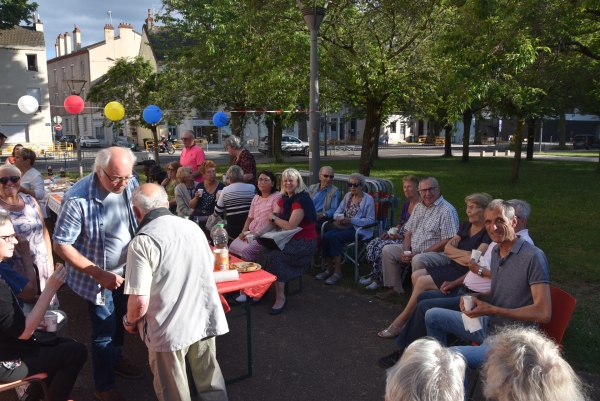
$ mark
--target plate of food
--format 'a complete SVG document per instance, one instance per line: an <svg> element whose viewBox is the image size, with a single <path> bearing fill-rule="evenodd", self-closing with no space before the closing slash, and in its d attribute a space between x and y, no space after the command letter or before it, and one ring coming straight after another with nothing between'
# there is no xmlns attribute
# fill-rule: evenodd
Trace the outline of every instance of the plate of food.
<svg viewBox="0 0 600 401"><path fill-rule="evenodd" d="M253 262L235 262L237 263L233 263L229 266L231 267L231 266L238 270L238 272L251 272L256 271L261 269L261 265L257 263Z"/></svg>

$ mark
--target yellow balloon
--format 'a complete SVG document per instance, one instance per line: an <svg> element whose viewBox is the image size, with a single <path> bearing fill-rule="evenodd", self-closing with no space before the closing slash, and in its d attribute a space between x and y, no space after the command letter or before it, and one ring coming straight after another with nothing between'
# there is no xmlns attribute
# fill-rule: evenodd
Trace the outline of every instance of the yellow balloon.
<svg viewBox="0 0 600 401"><path fill-rule="evenodd" d="M104 113L107 118L112 121L120 121L125 116L125 111L123 105L116 101L112 101L107 104L104 109Z"/></svg>

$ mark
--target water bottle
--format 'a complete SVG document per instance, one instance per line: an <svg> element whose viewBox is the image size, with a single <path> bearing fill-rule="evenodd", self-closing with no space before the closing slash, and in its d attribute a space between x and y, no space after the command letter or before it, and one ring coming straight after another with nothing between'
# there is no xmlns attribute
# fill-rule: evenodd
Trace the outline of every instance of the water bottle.
<svg viewBox="0 0 600 401"><path fill-rule="evenodd" d="M66 176L66 172L64 168L65 167L60 167L60 176L61 178L65 178Z"/></svg>
<svg viewBox="0 0 600 401"><path fill-rule="evenodd" d="M229 266L228 241L228 234L224 227L224 223L218 223L215 230L211 234L213 242L214 250L215 263L214 270L227 270Z"/></svg>

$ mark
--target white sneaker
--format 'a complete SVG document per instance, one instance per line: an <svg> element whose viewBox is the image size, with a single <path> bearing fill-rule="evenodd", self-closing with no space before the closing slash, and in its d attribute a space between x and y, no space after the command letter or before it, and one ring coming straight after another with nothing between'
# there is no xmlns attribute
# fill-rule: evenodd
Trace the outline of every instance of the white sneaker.
<svg viewBox="0 0 600 401"><path fill-rule="evenodd" d="M370 275L365 277L364 277L359 280L359 283L362 285L368 285L372 283L373 281Z"/></svg>
<svg viewBox="0 0 600 401"><path fill-rule="evenodd" d="M247 301L247 297L246 294L242 291L240 291L240 297L239 295L236 299L235 297L236 302L241 303L243 303Z"/></svg>
<svg viewBox="0 0 600 401"><path fill-rule="evenodd" d="M374 280L371 284L366 287L366 289L370 290L374 290L378 289L382 287L382 284L378 283L375 281Z"/></svg>

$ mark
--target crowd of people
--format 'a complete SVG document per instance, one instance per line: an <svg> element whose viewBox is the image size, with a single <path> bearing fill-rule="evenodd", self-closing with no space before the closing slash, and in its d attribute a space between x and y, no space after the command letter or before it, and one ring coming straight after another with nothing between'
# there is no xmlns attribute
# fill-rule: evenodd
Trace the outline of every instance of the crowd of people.
<svg viewBox="0 0 600 401"><path fill-rule="evenodd" d="M282 172L279 183L271 170L257 173L254 158L233 135L224 144L233 159L222 182L216 178L216 166L194 142L194 133L188 130L181 135L184 146L179 162L170 162L164 172L158 164L142 163L146 181L141 185L132 173L137 157L128 149L116 147L99 150L91 174L80 180L64 195L51 242L45 223L45 194L43 178L33 167L37 155L28 149L17 150L12 161L0 167L0 360L0 382L9 382L44 371L51 400L67 400L87 356L86 346L64 337L69 318L59 308L56 292L64 282L86 302L91 326L91 351L96 400L107 401L124 400L116 387L115 374L130 378L142 377L143 371L126 360L123 347L125 332L138 334L146 344L157 397L161 400L189 400L186 358L198 393L215 400L227 400L227 392L215 352L215 337L229 332L212 274L213 263L207 222L212 218L225 218L231 253L258 263L275 277L275 300L269 314L282 314L287 304L285 284L303 275L313 261L319 241L326 268L314 278L333 286L342 280L341 250L357 236L367 243L367 259L372 269L360 282L370 290L388 288L376 295L385 300L400 296L411 277L412 295L400 314L378 337L395 340L396 350L378 361L388 372L385 400L465 400L465 370L482 368L486 397L502 400L585 400L581 384L569 365L561 358L557 345L539 333L537 326L552 319L548 264L544 253L534 246L527 229L531 208L527 201L494 199L485 192L465 196L466 221L459 225L457 210L443 197L436 178L403 177L405 200L397 226L375 239L373 228L361 229L376 222L374 199L366 189L366 178L357 172L348 176L345 196L334 184L334 169L325 165L319 172L319 183L306 187L299 172L291 167ZM273 230L294 231L282 249L256 239ZM55 337L40 336L45 330L44 314L50 310L59 317ZM41 389L36 383L29 386L23 400L42 399ZM469 345L449 344L449 336L465 340ZM54 265L52 250L66 263ZM201 308L186 308L200 299ZM246 302L243 291L236 300Z"/></svg>

